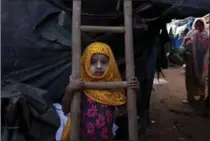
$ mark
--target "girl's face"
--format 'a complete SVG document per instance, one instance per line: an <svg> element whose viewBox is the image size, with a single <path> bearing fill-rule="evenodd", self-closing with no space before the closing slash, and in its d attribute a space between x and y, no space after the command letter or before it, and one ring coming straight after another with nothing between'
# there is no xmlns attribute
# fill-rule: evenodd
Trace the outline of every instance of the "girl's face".
<svg viewBox="0 0 210 141"><path fill-rule="evenodd" d="M102 76L105 72L107 68L109 61L109 57L103 54L95 54L91 57L90 68L90 72L91 72L93 76Z"/></svg>

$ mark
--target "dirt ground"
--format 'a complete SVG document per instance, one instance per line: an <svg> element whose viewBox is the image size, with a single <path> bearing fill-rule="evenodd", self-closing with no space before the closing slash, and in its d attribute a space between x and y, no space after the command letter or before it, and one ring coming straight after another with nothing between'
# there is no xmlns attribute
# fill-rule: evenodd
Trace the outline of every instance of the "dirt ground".
<svg viewBox="0 0 210 141"><path fill-rule="evenodd" d="M177 68L171 68L164 71L166 77L165 80L169 83L165 84L154 85L155 90L152 94L151 107L151 112L150 116L151 120L154 120L148 128L147 137L146 141L210 141L210 121L207 116L206 118L195 114L194 109L188 105L181 102L186 98L186 92L185 87L184 76L181 72L181 69ZM170 112L174 109L184 111L189 114L182 114L175 112Z"/></svg>

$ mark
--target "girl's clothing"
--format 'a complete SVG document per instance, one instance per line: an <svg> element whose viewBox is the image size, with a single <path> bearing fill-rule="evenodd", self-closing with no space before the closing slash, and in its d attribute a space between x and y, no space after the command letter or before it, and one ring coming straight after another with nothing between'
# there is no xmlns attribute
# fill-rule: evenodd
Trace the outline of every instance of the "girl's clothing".
<svg viewBox="0 0 210 141"><path fill-rule="evenodd" d="M112 132L114 108L115 107L126 103L126 97L123 89L101 90L93 90L89 89L87 90L83 90L81 113L81 129L80 138L83 140L112 140ZM89 45L86 49L81 59L81 77L82 81L87 82L106 82L121 81L121 78L116 61L110 47L106 44L98 42L96 42ZM109 59L109 63L105 72L102 76L96 77L91 74L90 69L91 57L95 54L101 54L106 55ZM69 136L70 128L70 118L69 118L66 125L65 129L63 131L63 135L61 141L68 140Z"/></svg>
<svg viewBox="0 0 210 141"><path fill-rule="evenodd" d="M113 134L112 133L113 122L114 106L110 106L102 104L99 103L93 100L92 100L85 95L84 94L82 102L81 121L81 140L105 140L112 139Z"/></svg>
<svg viewBox="0 0 210 141"><path fill-rule="evenodd" d="M64 112L62 110L62 106L58 103L54 103L53 105L56 111L56 112L60 119L60 126L57 131L56 134L56 138L54 139L59 140L60 140L62 135L62 132L66 124L68 118L65 114L64 116Z"/></svg>

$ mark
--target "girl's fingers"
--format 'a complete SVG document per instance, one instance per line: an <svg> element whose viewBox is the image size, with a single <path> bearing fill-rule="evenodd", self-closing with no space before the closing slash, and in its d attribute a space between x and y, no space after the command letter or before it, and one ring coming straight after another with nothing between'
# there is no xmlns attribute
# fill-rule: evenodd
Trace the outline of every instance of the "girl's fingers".
<svg viewBox="0 0 210 141"><path fill-rule="evenodd" d="M128 85L129 88L136 89L140 87L137 85Z"/></svg>
<svg viewBox="0 0 210 141"><path fill-rule="evenodd" d="M84 83L82 83L79 85L83 87L84 85Z"/></svg>
<svg viewBox="0 0 210 141"><path fill-rule="evenodd" d="M139 83L137 82L129 82L128 85L137 85L138 87Z"/></svg>
<svg viewBox="0 0 210 141"><path fill-rule="evenodd" d="M82 81L80 81L80 86L83 87L84 86L84 82Z"/></svg>
<svg viewBox="0 0 210 141"><path fill-rule="evenodd" d="M131 81L128 82L128 87L132 89L138 89L139 87L139 82L137 78L138 77L133 77L132 76Z"/></svg>
<svg viewBox="0 0 210 141"><path fill-rule="evenodd" d="M137 83L131 83L128 85L140 85Z"/></svg>

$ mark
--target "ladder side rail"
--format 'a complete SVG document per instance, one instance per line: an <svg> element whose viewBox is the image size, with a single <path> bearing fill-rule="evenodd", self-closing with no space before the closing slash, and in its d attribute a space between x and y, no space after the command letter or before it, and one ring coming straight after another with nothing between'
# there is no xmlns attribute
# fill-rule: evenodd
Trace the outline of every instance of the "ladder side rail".
<svg viewBox="0 0 210 141"><path fill-rule="evenodd" d="M132 0L124 0L124 15L125 33L125 51L126 69L126 77L127 81L132 79L133 76L135 76L134 63L133 43L133 36L132 17ZM129 140L134 141L138 141L138 125L137 118L136 99L136 95L135 90L128 88L127 91L127 109L129 114L128 115L128 121L129 127L128 125L129 136Z"/></svg>
<svg viewBox="0 0 210 141"><path fill-rule="evenodd" d="M72 76L75 80L76 79L80 78L80 67L81 49L81 33L80 29L81 19L81 0L73 0L73 4L72 21ZM78 93L74 95L73 98L71 105L71 120L70 135L70 139L71 141L75 141L80 139L80 107L81 95L82 94Z"/></svg>

